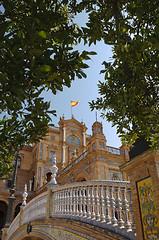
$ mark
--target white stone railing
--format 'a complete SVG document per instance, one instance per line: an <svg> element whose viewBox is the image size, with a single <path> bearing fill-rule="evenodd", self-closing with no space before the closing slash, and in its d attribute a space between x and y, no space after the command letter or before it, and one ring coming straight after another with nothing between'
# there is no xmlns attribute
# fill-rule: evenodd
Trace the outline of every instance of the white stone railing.
<svg viewBox="0 0 159 240"><path fill-rule="evenodd" d="M54 209L51 215L52 218L58 217L59 218L66 218L74 220L77 220L89 223L93 225L103 227L114 232L115 231L120 234L127 237L127 236L131 239L136 239L135 234L135 227L132 208L131 195L130 183L128 182L111 181L93 181L73 183L61 186L57 186L54 190L52 190L53 195Z"/></svg>
<svg viewBox="0 0 159 240"><path fill-rule="evenodd" d="M21 207L21 211L20 212L14 220L9 228L7 236L7 240L8 240L11 235L22 225L29 222L34 220L46 218L46 214L47 196L47 192L44 192L31 200L25 207Z"/></svg>
<svg viewBox="0 0 159 240"><path fill-rule="evenodd" d="M8 240L9 238L19 227L19 221L20 215L18 214L12 223L8 231L7 238Z"/></svg>
<svg viewBox="0 0 159 240"><path fill-rule="evenodd" d="M116 155L123 156L124 158L124 149L114 148L115 147L106 146L106 149L107 151L112 153Z"/></svg>
<svg viewBox="0 0 159 240"><path fill-rule="evenodd" d="M20 213L12 223L8 231L7 240L20 226L32 221L42 219L46 219L46 216L50 218L63 218L75 220L87 223L117 233L122 236L126 237L133 240L136 239L135 234L135 226L134 222L131 195L130 183L123 181L113 181L108 180L104 181L98 181L78 182L60 186L56 185L51 185L51 193L44 192L33 199L24 207L22 207Z"/></svg>
<svg viewBox="0 0 159 240"><path fill-rule="evenodd" d="M24 224L34 220L41 219L45 218L46 216L46 209L47 197L47 193L45 192L41 194L28 203L24 209L23 216L24 216L22 220L22 224Z"/></svg>

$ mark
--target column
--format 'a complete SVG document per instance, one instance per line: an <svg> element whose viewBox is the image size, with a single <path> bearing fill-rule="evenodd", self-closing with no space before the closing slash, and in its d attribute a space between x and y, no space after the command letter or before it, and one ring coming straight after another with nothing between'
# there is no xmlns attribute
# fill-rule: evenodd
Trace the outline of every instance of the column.
<svg viewBox="0 0 159 240"><path fill-rule="evenodd" d="M85 148L86 145L86 132L84 130L83 135L83 144Z"/></svg>
<svg viewBox="0 0 159 240"><path fill-rule="evenodd" d="M66 141L66 127L63 127L63 141Z"/></svg>
<svg viewBox="0 0 159 240"><path fill-rule="evenodd" d="M66 147L65 144L62 148L62 152L63 150L62 155L62 165L64 168L65 162L65 157L66 153L65 152Z"/></svg>

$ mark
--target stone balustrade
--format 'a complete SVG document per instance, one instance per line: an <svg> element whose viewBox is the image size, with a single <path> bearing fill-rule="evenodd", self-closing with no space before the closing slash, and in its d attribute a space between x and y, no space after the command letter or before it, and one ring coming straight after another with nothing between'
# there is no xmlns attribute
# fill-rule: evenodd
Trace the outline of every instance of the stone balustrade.
<svg viewBox="0 0 159 240"><path fill-rule="evenodd" d="M20 214L18 214L10 226L8 231L7 238L8 240L10 236L18 229L19 225L20 218Z"/></svg>
<svg viewBox="0 0 159 240"><path fill-rule="evenodd" d="M120 181L106 181L90 181L86 182L74 183L57 187L52 191L53 195L54 209L50 217L60 217L83 221L81 219L89 220L88 223L91 220L97 223L105 223L113 226L113 225L121 229L125 229L127 231L135 232L135 229L133 216L131 200L131 191L129 182Z"/></svg>
<svg viewBox="0 0 159 240"><path fill-rule="evenodd" d="M113 147L107 146L106 148L108 152L112 153L116 155L123 156L124 158L124 149L115 148Z"/></svg>
<svg viewBox="0 0 159 240"><path fill-rule="evenodd" d="M46 210L47 196L47 192L44 192L31 200L25 207L21 207L20 213L17 216L14 220L9 228L7 236L7 239L22 225L29 222L34 220L46 218Z"/></svg>
<svg viewBox="0 0 159 240"><path fill-rule="evenodd" d="M116 233L122 236L132 240L136 239L135 234L135 226L133 217L133 213L131 199L131 191L129 182L121 181L115 181L108 180L104 181L96 181L78 182L60 186L58 185L49 185L48 191L41 194L35 198L30 201L26 206L21 208L21 212L13 222L10 227L8 233L7 240L18 228L18 227L34 220L44 219L49 218L58 218L69 219L83 222L99 227L103 228Z"/></svg>
<svg viewBox="0 0 159 240"><path fill-rule="evenodd" d="M27 204L27 207L24 207L23 212L22 224L24 224L34 220L41 219L45 218L46 216L46 209L47 197L47 193L45 192L41 194L32 200Z"/></svg>

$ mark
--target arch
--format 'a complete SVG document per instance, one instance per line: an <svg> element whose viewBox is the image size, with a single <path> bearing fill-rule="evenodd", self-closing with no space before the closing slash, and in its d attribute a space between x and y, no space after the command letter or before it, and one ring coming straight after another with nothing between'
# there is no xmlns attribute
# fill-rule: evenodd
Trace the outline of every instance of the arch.
<svg viewBox="0 0 159 240"><path fill-rule="evenodd" d="M76 176L74 181L77 182L87 181L91 179L90 178L89 175L85 172L83 172L81 173Z"/></svg>
<svg viewBox="0 0 159 240"><path fill-rule="evenodd" d="M36 233L31 232L31 233L28 234L30 235L26 234L24 235L17 240L49 240L53 239L54 240L54 238L50 238L45 235L44 235L41 233L36 232Z"/></svg>
<svg viewBox="0 0 159 240"><path fill-rule="evenodd" d="M46 181L49 182L51 181L52 177L52 172L48 171L45 176L46 176Z"/></svg>
<svg viewBox="0 0 159 240"><path fill-rule="evenodd" d="M14 218L17 216L20 211L20 206L23 204L21 203L20 203L16 205L14 213Z"/></svg>
<svg viewBox="0 0 159 240"><path fill-rule="evenodd" d="M89 238L90 238L91 235L94 239L98 239L113 240L118 238L120 240L127 239L127 237L125 238L121 235L116 232L113 231L113 227L110 231L110 228L107 229L104 227L101 232L101 228L93 226L90 224L86 224L83 222L75 220L63 219L59 218L55 219L42 219L42 221L38 220L35 221L31 223L32 225L32 232L28 233L27 234L26 228L27 230L27 226L26 224L22 226L16 231L11 235L9 239L26 240L47 240L64 239L62 240L73 239L79 240L81 239L85 240Z"/></svg>
<svg viewBox="0 0 159 240"><path fill-rule="evenodd" d="M6 221L6 218L8 206L6 202L5 201L1 201L0 199L0 230L3 228Z"/></svg>
<svg viewBox="0 0 159 240"><path fill-rule="evenodd" d="M80 145L80 141L78 137L74 135L69 135L66 140L66 142L77 145Z"/></svg>

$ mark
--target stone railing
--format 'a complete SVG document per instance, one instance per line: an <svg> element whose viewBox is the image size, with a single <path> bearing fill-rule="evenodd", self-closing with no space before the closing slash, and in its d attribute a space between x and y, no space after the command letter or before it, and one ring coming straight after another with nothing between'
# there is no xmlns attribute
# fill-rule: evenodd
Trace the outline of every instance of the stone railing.
<svg viewBox="0 0 159 240"><path fill-rule="evenodd" d="M53 195L54 209L52 210L51 217L54 218L65 218L82 221L90 224L96 226L102 227L114 232L114 231L129 239L136 239L135 234L135 226L134 222L131 195L130 183L122 181L123 182L115 181L89 181L87 182L72 183L70 184L61 186L57 186L54 190L52 190Z"/></svg>
<svg viewBox="0 0 159 240"><path fill-rule="evenodd" d="M133 211L132 207L131 194L130 183L122 181L108 181L98 181L78 182L65 185L61 186L57 185L48 185L48 192L45 192L39 195L30 201L25 207L21 207L21 211L12 223L8 231L7 240L8 240L15 231L21 226L35 220L50 218L54 219L55 218L69 219L87 223L94 226L100 227L109 231L114 232L120 235L129 239L135 240L135 228L133 216Z"/></svg>
<svg viewBox="0 0 159 240"><path fill-rule="evenodd" d="M10 236L19 228L19 224L20 214L18 214L10 226L9 230L8 231L7 238L8 240Z"/></svg>
<svg viewBox="0 0 159 240"><path fill-rule="evenodd" d="M20 213L17 216L12 223L8 231L7 238L7 239L22 225L29 222L34 220L46 218L46 210L47 196L47 192L45 192L32 199L25 207L21 207Z"/></svg>
<svg viewBox="0 0 159 240"><path fill-rule="evenodd" d="M25 216L22 220L22 224L24 224L34 220L41 219L45 218L46 216L46 209L47 197L47 193L45 192L41 194L35 198L27 204L27 207L24 207L23 214L23 216Z"/></svg>
<svg viewBox="0 0 159 240"><path fill-rule="evenodd" d="M124 149L115 148L113 147L107 146L106 149L107 151L113 153L113 154L118 155L124 157Z"/></svg>

